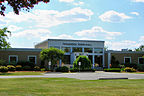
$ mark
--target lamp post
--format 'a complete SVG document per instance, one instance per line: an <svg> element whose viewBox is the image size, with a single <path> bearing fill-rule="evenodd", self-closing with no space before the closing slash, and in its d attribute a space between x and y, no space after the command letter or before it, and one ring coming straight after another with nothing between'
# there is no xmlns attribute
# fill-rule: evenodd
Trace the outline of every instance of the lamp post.
<svg viewBox="0 0 144 96"><path fill-rule="evenodd" d="M50 60L48 64L49 64L49 69L50 71L51 62Z"/></svg>
<svg viewBox="0 0 144 96"><path fill-rule="evenodd" d="M79 67L79 73L80 71L81 62L78 63Z"/></svg>

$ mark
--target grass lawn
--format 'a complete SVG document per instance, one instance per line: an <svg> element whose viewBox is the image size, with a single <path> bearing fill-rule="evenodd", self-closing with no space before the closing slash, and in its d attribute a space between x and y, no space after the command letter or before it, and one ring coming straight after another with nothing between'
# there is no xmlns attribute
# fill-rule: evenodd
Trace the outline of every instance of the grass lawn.
<svg viewBox="0 0 144 96"><path fill-rule="evenodd" d="M0 76L4 76L17 75L43 75L41 74L45 72L24 72L18 71L20 72L10 72L4 73L0 73Z"/></svg>
<svg viewBox="0 0 144 96"><path fill-rule="evenodd" d="M65 78L18 78L16 79L0 79L0 96L144 96L144 80L81 80Z"/></svg>

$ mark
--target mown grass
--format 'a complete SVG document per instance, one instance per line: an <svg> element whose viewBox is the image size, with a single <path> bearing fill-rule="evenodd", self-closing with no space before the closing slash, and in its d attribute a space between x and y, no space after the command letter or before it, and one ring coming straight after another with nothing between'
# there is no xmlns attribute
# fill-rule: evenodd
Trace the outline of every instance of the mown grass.
<svg viewBox="0 0 144 96"><path fill-rule="evenodd" d="M65 78L20 78L14 79L14 78L12 79L0 79L0 96L144 96L144 80L81 80Z"/></svg>
<svg viewBox="0 0 144 96"><path fill-rule="evenodd" d="M41 74L45 72L37 72L33 71L35 72L10 72L4 73L0 73L0 76L10 76L13 75L11 76L16 75L43 75Z"/></svg>

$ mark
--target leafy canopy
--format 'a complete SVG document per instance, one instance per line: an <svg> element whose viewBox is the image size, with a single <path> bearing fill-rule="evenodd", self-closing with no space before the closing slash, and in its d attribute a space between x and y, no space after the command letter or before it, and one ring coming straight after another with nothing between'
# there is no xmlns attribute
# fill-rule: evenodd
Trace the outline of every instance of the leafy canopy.
<svg viewBox="0 0 144 96"><path fill-rule="evenodd" d="M7 5L11 6L13 9L14 13L19 14L19 11L22 9L26 9L26 11L28 11L34 7L34 5L38 4L40 2L48 3L50 0L0 0L0 15L1 15L5 16L4 11L5 13L6 7L4 3L7 2Z"/></svg>
<svg viewBox="0 0 144 96"><path fill-rule="evenodd" d="M92 66L91 62L87 56L79 56L74 62L74 67L75 69L79 69L79 62L81 62L80 69L83 70L91 69L92 67Z"/></svg>
<svg viewBox="0 0 144 96"><path fill-rule="evenodd" d="M3 49L3 48L10 48L10 44L8 43L6 39L8 38L8 34L11 34L11 32L7 30L7 28L6 27L2 29L0 29L0 49ZM7 34L7 33L9 33Z"/></svg>
<svg viewBox="0 0 144 96"><path fill-rule="evenodd" d="M50 47L52 48L47 49L43 49L40 54L40 58L43 60L51 61L53 65L55 63L56 63L57 60L63 59L64 55L64 51L60 50L56 48Z"/></svg>

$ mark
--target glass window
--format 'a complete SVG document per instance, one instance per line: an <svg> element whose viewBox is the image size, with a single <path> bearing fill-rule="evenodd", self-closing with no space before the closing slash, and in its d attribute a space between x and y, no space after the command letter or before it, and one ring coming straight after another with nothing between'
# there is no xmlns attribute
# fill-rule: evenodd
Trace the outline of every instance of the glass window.
<svg viewBox="0 0 144 96"><path fill-rule="evenodd" d="M101 48L94 48L94 53L103 53L103 49Z"/></svg>
<svg viewBox="0 0 144 96"><path fill-rule="evenodd" d="M60 49L60 47L58 46L49 46L55 48Z"/></svg>
<svg viewBox="0 0 144 96"><path fill-rule="evenodd" d="M93 48L84 48L84 52L93 53Z"/></svg>
<svg viewBox="0 0 144 96"><path fill-rule="evenodd" d="M28 56L28 61L33 63L36 64L36 56Z"/></svg>
<svg viewBox="0 0 144 96"><path fill-rule="evenodd" d="M82 48L75 48L74 46L73 51L74 52L82 52Z"/></svg>
<svg viewBox="0 0 144 96"><path fill-rule="evenodd" d="M124 63L131 63L131 57L125 57L124 59Z"/></svg>
<svg viewBox="0 0 144 96"><path fill-rule="evenodd" d="M62 50L66 52L70 52L71 50L71 48L69 47L63 47Z"/></svg>
<svg viewBox="0 0 144 96"><path fill-rule="evenodd" d="M70 64L70 55L64 55L63 63L66 64Z"/></svg>
<svg viewBox="0 0 144 96"><path fill-rule="evenodd" d="M9 62L18 62L18 56L11 55L10 57L9 55Z"/></svg>
<svg viewBox="0 0 144 96"><path fill-rule="evenodd" d="M139 64L144 64L144 58L139 58Z"/></svg>

